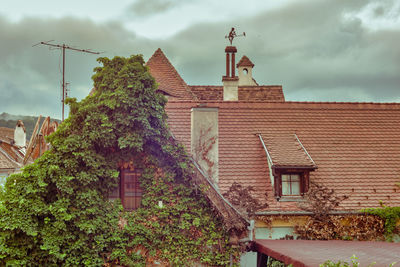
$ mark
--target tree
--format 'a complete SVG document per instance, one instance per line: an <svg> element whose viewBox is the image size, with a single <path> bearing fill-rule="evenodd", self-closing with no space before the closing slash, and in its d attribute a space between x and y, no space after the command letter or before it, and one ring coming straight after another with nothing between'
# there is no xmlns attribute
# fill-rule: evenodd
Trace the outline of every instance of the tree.
<svg viewBox="0 0 400 267"><path fill-rule="evenodd" d="M4 189L0 194L0 255L0 264L41 266L78 265L96 266L114 263L128 265L146 264L146 261L157 260L173 265L198 261L218 265L226 265L231 254L237 259L237 252L228 246L228 236L219 220L213 215L209 204L202 195L197 195L191 185L191 168L183 147L173 140L166 125L165 98L156 92L156 83L147 70L141 55L128 58L116 57L111 60L103 57L97 60L104 65L96 68L93 77L95 92L79 102L74 99L66 100L70 107L70 116L60 126L56 132L46 139L53 147L33 164L24 168L22 172L8 177ZM124 212L120 203L108 201L108 195L118 185L119 168L124 162L143 169L141 184L143 190L142 207L133 212ZM161 210L158 206L158 201L163 201L164 206Z"/></svg>

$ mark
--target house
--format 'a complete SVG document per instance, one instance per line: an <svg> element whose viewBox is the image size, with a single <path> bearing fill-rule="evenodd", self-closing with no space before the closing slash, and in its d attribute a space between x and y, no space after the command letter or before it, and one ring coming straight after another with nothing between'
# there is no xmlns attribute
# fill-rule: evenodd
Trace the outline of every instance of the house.
<svg viewBox="0 0 400 267"><path fill-rule="evenodd" d="M44 137L50 134L56 130L58 126L57 121L50 122L50 117L48 117L44 120L40 129L39 128L40 116L30 142L27 142L26 137L26 129L22 121L18 119L15 129L12 129L4 127L0 127L0 176L3 180L12 173L18 172L22 167L28 163L32 163L36 159L42 155L49 147L47 143L45 142Z"/></svg>
<svg viewBox="0 0 400 267"><path fill-rule="evenodd" d="M159 85L159 90L169 99L166 107L170 129L178 140L183 143L222 194L226 193L235 182L245 186L251 186L255 189L254 197L267 207L256 212L255 239L277 239L295 235L294 229L297 224L303 224L311 213L301 208L306 193L310 191L314 183L333 190L342 202L329 213L339 215L360 214L360 210L367 208L377 208L381 206L400 206L400 103L293 102L285 100L282 85L261 85L251 76L256 65L246 56L242 56L236 65L235 58L238 49L232 45L225 48L226 68L221 85L187 85L160 48L147 61L147 66Z"/></svg>
<svg viewBox="0 0 400 267"><path fill-rule="evenodd" d="M25 155L26 147L26 130L22 121L20 119L16 125L16 129L12 129L4 127L0 127L0 177L3 179L10 174L18 171L23 165L23 160Z"/></svg>

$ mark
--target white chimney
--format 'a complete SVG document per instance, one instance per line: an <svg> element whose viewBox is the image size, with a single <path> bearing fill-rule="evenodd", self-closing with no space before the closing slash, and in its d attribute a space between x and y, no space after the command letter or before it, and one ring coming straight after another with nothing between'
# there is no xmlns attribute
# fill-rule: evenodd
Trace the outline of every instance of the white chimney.
<svg viewBox="0 0 400 267"><path fill-rule="evenodd" d="M191 113L191 151L193 156L197 162L206 173L216 186L218 186L218 174L219 176L218 166L218 108L203 108L200 107L196 108L192 108Z"/></svg>
<svg viewBox="0 0 400 267"><path fill-rule="evenodd" d="M20 120L18 120L14 133L14 141L16 146L21 147L25 147L26 145L26 130L22 121Z"/></svg>

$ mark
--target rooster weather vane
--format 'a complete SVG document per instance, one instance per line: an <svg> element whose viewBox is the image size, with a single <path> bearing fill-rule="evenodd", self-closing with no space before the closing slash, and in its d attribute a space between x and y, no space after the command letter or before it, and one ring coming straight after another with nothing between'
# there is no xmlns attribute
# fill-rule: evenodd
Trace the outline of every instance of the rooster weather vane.
<svg viewBox="0 0 400 267"><path fill-rule="evenodd" d="M224 36L226 37L224 38L229 39L231 45L232 45L233 39L236 37L244 36L245 37L246 35L244 31L242 34L237 35L235 31L235 27L234 29L233 26L230 32L229 35Z"/></svg>

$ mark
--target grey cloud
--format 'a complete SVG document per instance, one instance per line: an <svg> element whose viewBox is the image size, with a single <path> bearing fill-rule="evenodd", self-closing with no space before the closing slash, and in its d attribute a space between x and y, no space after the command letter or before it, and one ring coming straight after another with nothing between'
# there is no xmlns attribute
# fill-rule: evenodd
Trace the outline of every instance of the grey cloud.
<svg viewBox="0 0 400 267"><path fill-rule="evenodd" d="M253 75L260 84L282 84L287 100L340 101L389 101L400 100L400 47L400 29L388 31L381 30L371 31L357 18L345 19L343 15L362 10L366 5L376 2L363 0L343 1L326 1L304 1L269 11L262 11L252 16L235 17L229 20L213 23L201 23L191 26L172 37L161 40L151 40L142 38L127 30L118 21L99 24L89 20L73 18L51 19L28 18L17 23L11 23L0 17L0 35L2 39L0 53L0 112L20 109L19 114L36 114L51 115L50 112L60 117L60 50L49 50L43 46L31 47L37 42L55 39L54 43L64 43L84 49L90 48L96 51L106 51L99 56L112 57L116 55L125 56L140 53L147 59L160 46L174 66L188 84L222 84L221 79L225 69L225 58L224 49L229 43L224 37L233 25L239 32L246 31L246 37L234 39L234 45L238 47L237 60L243 55L247 55L255 65ZM71 95L79 99L85 96L91 88L92 69L98 65L95 60L97 56L68 51L66 77L67 81L71 83ZM385 1L385 8L391 9L393 5L391 1Z"/></svg>
<svg viewBox="0 0 400 267"><path fill-rule="evenodd" d="M246 31L246 38L233 40L238 49L237 59L246 54L255 64L253 75L260 84L282 84L287 99L292 100L353 101L392 101L399 98L400 76L400 50L399 46L400 30L385 31L381 30L373 31L368 30L359 18L346 19L345 15L359 11L374 1L304 1L278 9L261 13L253 17L242 17L223 22L196 25L178 34L166 42L167 55L189 84L221 84L221 78L224 72L224 47L227 43L222 36L228 32L231 26L237 26L239 31Z"/></svg>
<svg viewBox="0 0 400 267"><path fill-rule="evenodd" d="M66 52L66 81L70 83L71 95L79 99L86 96L92 87L91 77L93 73L93 68L97 66L96 58L100 56L112 57L116 55L127 56L138 53L149 55L156 49L149 40L139 38L133 33L126 30L119 22L113 22L97 24L90 20L70 17L59 19L49 19L27 18L16 23L12 23L0 17L0 35L2 39L0 53L0 89L0 112L17 109L21 110L16 114L40 114L61 117L60 111L61 71L62 63L60 50L49 50L49 47L40 45L33 47L31 46L41 41L55 40L54 44L64 44L83 49L93 49L93 51L106 51L99 55L86 54L68 50Z"/></svg>
<svg viewBox="0 0 400 267"><path fill-rule="evenodd" d="M128 11L138 17L143 17L157 14L165 12L173 8L179 4L179 1L173 0L138 0L132 4L128 9Z"/></svg>
<svg viewBox="0 0 400 267"><path fill-rule="evenodd" d="M373 12L374 16L379 17L383 16L385 14L385 10L383 6L376 6L378 7L374 8Z"/></svg>

